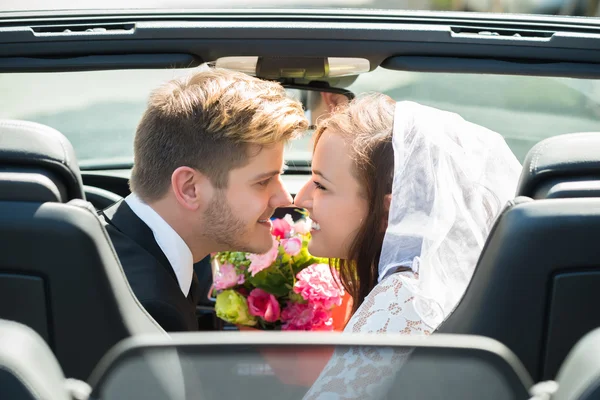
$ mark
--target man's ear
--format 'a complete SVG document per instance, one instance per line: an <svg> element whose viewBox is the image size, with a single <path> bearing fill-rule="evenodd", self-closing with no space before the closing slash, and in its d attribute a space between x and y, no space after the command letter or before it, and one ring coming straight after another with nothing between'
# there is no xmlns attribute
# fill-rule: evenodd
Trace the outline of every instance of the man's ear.
<svg viewBox="0 0 600 400"><path fill-rule="evenodd" d="M178 168L172 173L171 180L171 185L174 195L178 202L185 208L191 211L197 210L205 206L208 201L212 196L213 188L209 178L194 168L183 166Z"/></svg>

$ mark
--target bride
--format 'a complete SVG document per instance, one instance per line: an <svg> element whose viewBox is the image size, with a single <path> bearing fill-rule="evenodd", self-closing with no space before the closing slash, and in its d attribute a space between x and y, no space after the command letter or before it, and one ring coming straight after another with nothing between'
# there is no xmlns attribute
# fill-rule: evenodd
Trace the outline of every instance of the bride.
<svg viewBox="0 0 600 400"><path fill-rule="evenodd" d="M352 296L354 312L344 332L392 333L426 335L433 332L454 309L467 288L492 223L506 202L513 197L521 166L501 136L483 127L467 122L458 115L410 102L395 102L385 95L376 94L356 99L317 125L312 166L312 180L306 183L296 197L295 204L308 210L313 221L309 251L315 256L337 259L343 285ZM360 370L369 360L358 360L349 352L336 352L308 393L307 398L369 398L388 371L392 360Z"/></svg>

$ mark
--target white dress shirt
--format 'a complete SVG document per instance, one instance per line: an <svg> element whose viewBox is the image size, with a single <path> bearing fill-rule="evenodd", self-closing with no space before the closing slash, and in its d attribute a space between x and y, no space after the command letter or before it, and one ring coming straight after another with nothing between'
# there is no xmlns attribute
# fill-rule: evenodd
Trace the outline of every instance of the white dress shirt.
<svg viewBox="0 0 600 400"><path fill-rule="evenodd" d="M186 297L189 292L193 276L193 257L191 251L185 242L169 224L153 209L136 195L132 193L124 199L134 213L152 230L155 240L165 255L174 271L181 290Z"/></svg>

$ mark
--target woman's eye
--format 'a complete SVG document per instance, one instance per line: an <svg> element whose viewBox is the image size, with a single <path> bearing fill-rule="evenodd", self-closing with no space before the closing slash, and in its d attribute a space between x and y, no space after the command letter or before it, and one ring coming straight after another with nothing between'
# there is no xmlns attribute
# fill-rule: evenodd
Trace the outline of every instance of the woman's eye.
<svg viewBox="0 0 600 400"><path fill-rule="evenodd" d="M314 184L316 189L319 190L326 190L326 188L318 182L317 181L313 181Z"/></svg>

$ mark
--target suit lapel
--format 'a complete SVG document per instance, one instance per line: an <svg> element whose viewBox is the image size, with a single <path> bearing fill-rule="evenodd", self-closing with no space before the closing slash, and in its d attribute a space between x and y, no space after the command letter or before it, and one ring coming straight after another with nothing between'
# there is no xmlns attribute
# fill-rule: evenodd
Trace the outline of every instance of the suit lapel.
<svg viewBox="0 0 600 400"><path fill-rule="evenodd" d="M195 307L198 304L200 295L200 287L198 278L195 272L193 274L192 280L187 298Z"/></svg>
<svg viewBox="0 0 600 400"><path fill-rule="evenodd" d="M177 278L173 269L167 258L160 248L154 237L152 230L135 214L123 199L105 210L100 211L100 214L104 216L105 220L114 227L133 240L144 249L157 259L162 266L166 269L177 283Z"/></svg>

